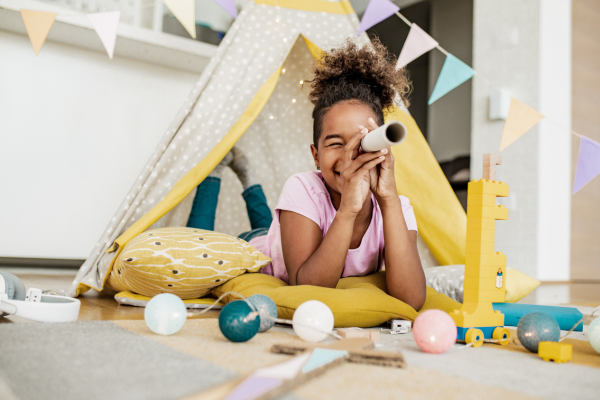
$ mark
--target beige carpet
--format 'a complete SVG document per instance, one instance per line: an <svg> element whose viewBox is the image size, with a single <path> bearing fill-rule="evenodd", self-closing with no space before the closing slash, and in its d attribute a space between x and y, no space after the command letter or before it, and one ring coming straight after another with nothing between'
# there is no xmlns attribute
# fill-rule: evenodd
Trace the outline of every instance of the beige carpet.
<svg viewBox="0 0 600 400"><path fill-rule="evenodd" d="M425 354L417 347L410 333L403 335L383 335L377 349L402 352L409 366L405 369L398 369L348 363L330 370L321 376L297 388L292 394L296 397L310 399L424 398L489 399L564 398L596 399L600 372L599 364L600 354L586 354L581 356L583 361L560 364L544 362L536 355L513 346L486 345L480 348L466 348L460 344L441 355ZM120 326L193 356L212 363L243 376L258 368L286 361L289 357L268 352L272 344L298 340L291 329L277 326L265 333L259 334L246 343L231 343L220 334L217 319L187 320L181 331L171 336L154 335L142 321L114 321ZM188 399L207 399L220 398L209 391L193 396ZM574 340L580 348L593 351L587 342Z"/></svg>

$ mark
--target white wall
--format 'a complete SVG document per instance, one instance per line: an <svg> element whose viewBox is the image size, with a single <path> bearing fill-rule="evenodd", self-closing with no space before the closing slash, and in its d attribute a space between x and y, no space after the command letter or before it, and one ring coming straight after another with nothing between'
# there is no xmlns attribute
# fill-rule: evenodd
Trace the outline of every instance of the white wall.
<svg viewBox="0 0 600 400"><path fill-rule="evenodd" d="M200 74L167 67L141 60L129 59L117 53L111 62L103 50L97 51L49 40L36 58L28 38L21 34L0 29L0 47L3 53L0 68L0 220L0 257L86 258L163 134ZM138 44L138 52L156 56L147 44Z"/></svg>
<svg viewBox="0 0 600 400"><path fill-rule="evenodd" d="M479 74L509 91L514 97L567 126L570 124L570 61L570 0L508 0L502 1L474 0L473 65ZM558 129L546 120L542 122L501 153L504 160L497 173L497 179L510 184L510 197L502 201L509 209L509 220L496 222L496 250L507 254L509 265L541 280L565 280L569 279L570 217L570 137L568 132ZM485 153L498 153L504 120L488 120L489 97L492 89L484 82L476 77L473 81L472 108L472 140L471 179L480 179L482 175L482 158Z"/></svg>
<svg viewBox="0 0 600 400"><path fill-rule="evenodd" d="M472 84L470 79L429 106L428 113L428 125L427 140L438 162L450 161L459 156L469 155L471 150L471 106ZM473 0L431 0L431 19L430 26L431 34L441 45L445 49L470 66L472 62L473 18ZM429 84L431 94L446 58L440 51L435 50L430 53Z"/></svg>

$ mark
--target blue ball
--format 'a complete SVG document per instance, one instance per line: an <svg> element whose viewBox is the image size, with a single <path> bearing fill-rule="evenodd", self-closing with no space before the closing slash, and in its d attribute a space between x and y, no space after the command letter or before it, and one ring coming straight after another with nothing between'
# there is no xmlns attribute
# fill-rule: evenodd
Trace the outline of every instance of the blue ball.
<svg viewBox="0 0 600 400"><path fill-rule="evenodd" d="M185 322L187 317L187 310L184 303L178 296L168 293L164 293L156 296L151 299L146 306L144 314L146 325L155 333L165 335L170 335L175 333L181 329Z"/></svg>
<svg viewBox="0 0 600 400"><path fill-rule="evenodd" d="M271 328L275 324L274 318L277 318L278 314L276 305L268 296L260 294L249 296L248 300L256 307L260 314L260 325L259 332L264 332Z"/></svg>
<svg viewBox="0 0 600 400"><path fill-rule="evenodd" d="M245 342L255 336L259 329L260 325L260 318L258 315L254 317L248 317L253 311L245 301L241 300L237 300L227 304L221 311L219 317L219 327L224 336L233 342Z"/></svg>
<svg viewBox="0 0 600 400"><path fill-rule="evenodd" d="M529 352L537 353L539 343L545 341L550 341L557 342L560 338L560 329L556 320L548 314L543 312L532 312L522 317L519 322L517 328L517 335L520 342Z"/></svg>

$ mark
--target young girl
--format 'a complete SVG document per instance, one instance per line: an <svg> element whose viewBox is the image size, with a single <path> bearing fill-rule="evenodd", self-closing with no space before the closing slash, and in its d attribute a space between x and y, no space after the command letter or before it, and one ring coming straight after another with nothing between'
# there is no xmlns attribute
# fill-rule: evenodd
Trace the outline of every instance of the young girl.
<svg viewBox="0 0 600 400"><path fill-rule="evenodd" d="M372 48L359 46L351 42L326 54L315 67L310 98L314 105L313 143L310 147L316 167L320 172L306 172L294 175L284 185L268 234L248 238L251 244L274 260L261 271L295 285L311 285L335 288L341 277L369 275L385 267L387 290L389 294L419 310L425 301L425 279L416 247L417 225L409 200L403 196L398 196L394 174L394 158L389 148L371 153L360 152L360 141L366 134L384 123L383 110L393 105L397 95L403 98L411 89L404 69L396 71L393 59L381 43L374 40Z"/></svg>

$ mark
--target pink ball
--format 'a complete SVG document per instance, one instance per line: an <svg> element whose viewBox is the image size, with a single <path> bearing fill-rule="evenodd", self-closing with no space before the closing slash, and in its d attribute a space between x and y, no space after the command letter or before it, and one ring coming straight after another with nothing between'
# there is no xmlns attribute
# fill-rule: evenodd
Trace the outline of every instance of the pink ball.
<svg viewBox="0 0 600 400"><path fill-rule="evenodd" d="M446 352L451 347L455 344L457 337L457 329L455 323L448 313L440 310L433 309L422 312L416 319L412 330L414 338L417 344L424 352L437 354Z"/></svg>

